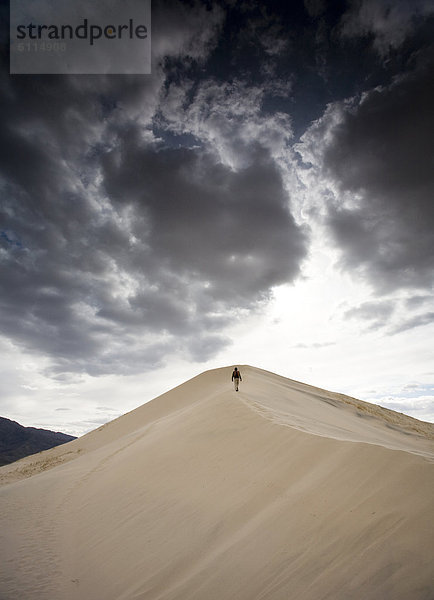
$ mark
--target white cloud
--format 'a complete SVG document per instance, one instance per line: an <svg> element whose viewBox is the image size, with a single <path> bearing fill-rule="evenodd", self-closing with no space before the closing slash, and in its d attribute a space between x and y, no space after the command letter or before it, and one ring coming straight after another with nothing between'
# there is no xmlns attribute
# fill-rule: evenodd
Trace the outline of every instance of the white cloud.
<svg viewBox="0 0 434 600"><path fill-rule="evenodd" d="M196 0L188 4L177 1L163 0L153 5L152 16L152 52L156 63L168 57L178 57L185 61L193 60L200 61L205 59L216 43L218 34L222 26L225 17L225 13L221 6L215 3L208 7Z"/></svg>
<svg viewBox="0 0 434 600"><path fill-rule="evenodd" d="M280 112L275 112L271 115L263 115L262 106L265 94L270 90L246 84L239 79L229 83L223 83L212 80L204 80L192 93L192 84L186 81L180 85L174 83L170 86L161 106L161 111L166 122L165 126L180 134L188 133L196 137L199 143L212 146L217 151L222 162L236 169L248 165L255 156L258 146L267 150L272 157L276 158L286 153L288 144L292 137L291 121L288 115Z"/></svg>
<svg viewBox="0 0 434 600"><path fill-rule="evenodd" d="M375 397L375 402L381 406L399 412L407 414L415 418L423 421L434 422L434 394L427 395L422 392L420 394L413 398L392 395L386 396L379 396Z"/></svg>
<svg viewBox="0 0 434 600"><path fill-rule="evenodd" d="M375 49L383 56L387 55L391 49L395 49L401 46L407 38L414 32L418 20L434 14L434 8L431 0L353 0L347 12L342 18L341 29L342 35L350 37L357 36L372 36Z"/></svg>

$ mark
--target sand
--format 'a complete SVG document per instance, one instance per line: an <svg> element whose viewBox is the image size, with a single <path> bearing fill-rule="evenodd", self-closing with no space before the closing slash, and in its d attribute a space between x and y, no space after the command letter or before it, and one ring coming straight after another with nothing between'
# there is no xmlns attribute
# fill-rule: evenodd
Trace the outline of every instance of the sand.
<svg viewBox="0 0 434 600"><path fill-rule="evenodd" d="M389 600L434 600L434 513L434 426L361 401L308 386L253 367L241 367L243 381L237 394L232 388L230 367L208 371L118 419L77 440L0 469L0 600Z"/></svg>

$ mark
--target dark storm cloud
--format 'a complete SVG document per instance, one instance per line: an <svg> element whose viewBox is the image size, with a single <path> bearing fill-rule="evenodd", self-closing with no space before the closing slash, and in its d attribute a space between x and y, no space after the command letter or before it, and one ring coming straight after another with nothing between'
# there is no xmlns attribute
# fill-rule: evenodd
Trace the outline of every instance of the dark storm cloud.
<svg viewBox="0 0 434 600"><path fill-rule="evenodd" d="M128 300L128 316L133 310L136 317L150 329L164 329L176 335L189 337L189 350L196 360L208 358L227 343L218 333L221 327L237 321L239 308L254 309L257 302L267 299L272 285L295 279L306 250L306 237L302 230L297 227L288 209L288 200L280 174L265 151L258 149L256 159L248 166L236 171L221 163L215 155L203 149L154 148L141 144L140 138L128 133L103 160L104 188L114 204L123 207L128 204L135 217L131 232L137 241L137 247L130 257L136 271L135 279L138 286Z"/></svg>
<svg viewBox="0 0 434 600"><path fill-rule="evenodd" d="M352 0L349 4L348 9L344 15L340 27L341 35L349 37L371 37L374 48L382 55L388 55L390 51L399 48L408 37L412 35L424 19L434 14L433 4L424 0Z"/></svg>
<svg viewBox="0 0 434 600"><path fill-rule="evenodd" d="M368 331L373 330L382 329L393 335L423 326L431 325L434 321L434 312L425 310L425 312L414 314L417 309L429 303L428 298L432 305L432 297L413 297L415 298L402 299L376 300L368 301L344 311L343 315L345 319L351 319L363 323L367 323Z"/></svg>
<svg viewBox="0 0 434 600"><path fill-rule="evenodd" d="M426 304L433 304L434 300L432 295L417 295L419 296L414 296L406 300L406 306L410 309L417 308Z"/></svg>
<svg viewBox="0 0 434 600"><path fill-rule="evenodd" d="M358 105L344 110L336 125L332 125L327 134L328 138L323 155L323 171L339 188L338 201L328 208L328 224L342 252L342 264L348 269L367 276L376 289L380 291L403 288L430 289L433 283L434 269L434 237L432 233L434 225L434 172L432 160L432 132L434 128L434 89L432 77L433 61L432 53L419 57L419 62L413 71L388 86L367 93Z"/></svg>
<svg viewBox="0 0 434 600"><path fill-rule="evenodd" d="M344 319L355 319L369 322L369 329L375 329L387 325L395 309L395 303L392 301L367 301L356 307L354 307L344 312Z"/></svg>
<svg viewBox="0 0 434 600"><path fill-rule="evenodd" d="M240 308L254 308L257 302L266 299L272 286L296 278L305 250L306 237L296 225L288 209L288 201L279 172L264 152L258 151L258 158L252 165L237 172L221 164L205 151L147 147L136 132L130 130L123 140L119 139L115 149L103 156L101 173L108 199L102 200L95 190L79 188L80 178L73 178L61 160L47 152L35 158L36 168L30 168L21 186L16 182L5 185L11 201L3 202L2 216L4 224L1 326L3 333L27 347L32 347L56 358L56 372L70 369L95 373L127 369L125 362L139 369L156 365L166 353L187 347L195 360L206 359L228 342L218 332L235 317L232 313ZM163 333L163 339L151 340Z"/></svg>
<svg viewBox="0 0 434 600"><path fill-rule="evenodd" d="M324 13L326 9L326 4L325 0L304 0L304 4L307 11L311 17L317 17Z"/></svg>
<svg viewBox="0 0 434 600"><path fill-rule="evenodd" d="M229 304L249 305L267 292L270 286L292 279L298 274L300 262L305 252L305 236L295 223L288 209L288 200L279 171L266 152L258 147L255 160L247 166L236 171L224 165L212 154L202 149L177 149L140 147L140 139L127 135L104 160L104 183L109 196L118 203L131 202L141 219L140 230L136 232L151 249L143 257L152 261L155 253L161 266L178 277L192 278L208 286L202 292L205 303L223 301L225 307ZM148 273L152 278L152 267Z"/></svg>
<svg viewBox="0 0 434 600"><path fill-rule="evenodd" d="M289 210L289 198L269 147L248 134L238 146L249 149L249 160L236 168L221 161L204 129L196 132L197 148L173 148L155 140L152 132L153 118L160 111L166 58L203 61L212 47L222 16L221 9L172 2L156 5L152 23L161 34L153 36L154 68L153 77L4 77L0 105L2 111L0 156L1 228L0 328L4 335L23 348L52 358L51 372L61 379L67 373L130 373L154 368L168 356L181 353L196 360L206 360L230 342L221 331L237 319L241 309L254 310L269 297L272 286L296 279L307 247L306 233L297 226Z"/></svg>
<svg viewBox="0 0 434 600"><path fill-rule="evenodd" d="M434 323L434 312L425 312L427 313L417 315L408 319L403 320L400 325L393 329L392 333L400 333L412 329L423 326L430 325Z"/></svg>

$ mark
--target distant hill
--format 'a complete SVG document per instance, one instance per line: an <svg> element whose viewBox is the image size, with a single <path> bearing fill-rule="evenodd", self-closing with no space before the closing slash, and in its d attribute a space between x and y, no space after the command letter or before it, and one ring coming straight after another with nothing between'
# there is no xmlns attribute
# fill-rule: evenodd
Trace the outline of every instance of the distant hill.
<svg viewBox="0 0 434 600"><path fill-rule="evenodd" d="M4 466L20 459L26 456L63 444L76 439L75 437L62 433L31 427L25 427L14 421L0 417L0 466Z"/></svg>

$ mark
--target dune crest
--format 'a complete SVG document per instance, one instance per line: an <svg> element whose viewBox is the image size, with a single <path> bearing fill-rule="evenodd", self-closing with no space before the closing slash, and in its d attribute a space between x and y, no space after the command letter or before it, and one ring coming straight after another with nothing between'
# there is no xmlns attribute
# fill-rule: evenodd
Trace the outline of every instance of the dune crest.
<svg viewBox="0 0 434 600"><path fill-rule="evenodd" d="M0 553L1 599L66 600L101 598L105 600L281 600L291 598L299 600L384 600L428 600L434 596L431 568L434 548L433 426L354 399L308 386L253 367L243 366L243 381L237 394L230 384L231 367L208 371L131 412L73 442L0 469L0 522L4 539Z"/></svg>

